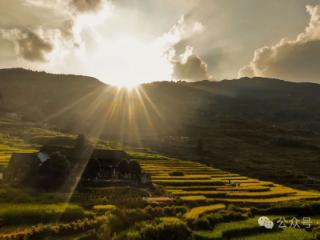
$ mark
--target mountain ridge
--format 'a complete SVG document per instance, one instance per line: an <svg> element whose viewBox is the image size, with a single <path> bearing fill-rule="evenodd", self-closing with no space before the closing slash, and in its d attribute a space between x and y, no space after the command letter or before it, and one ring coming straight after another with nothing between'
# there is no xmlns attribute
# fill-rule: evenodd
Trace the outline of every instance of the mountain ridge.
<svg viewBox="0 0 320 240"><path fill-rule="evenodd" d="M162 119L177 119L172 128L186 124L186 118L192 118L191 122L206 121L205 115L199 120L198 112L208 116L229 115L235 118L255 118L278 123L297 121L304 124L317 121L320 117L320 92L320 85L315 83L295 83L282 80L255 77L257 78L243 78L234 80L189 82L179 82L161 81L143 84L137 89L146 96L142 96L146 109L152 115L157 115L156 111L161 111L162 121L159 116L151 116L157 126L170 124ZM129 101L135 102L139 113L144 111L140 105L138 96L128 96L125 91L104 83L93 77L62 74L54 74L42 72L36 72L19 68L13 69L0 69L0 109L15 112L34 120L46 121L47 116L54 115L62 109L69 108L58 122L59 127L64 120L63 118L69 119L71 114L73 119L81 118L87 115L83 111L99 99L99 109L108 109L113 101L121 102L121 109L118 118L125 109ZM119 90L123 96L119 100Z"/></svg>

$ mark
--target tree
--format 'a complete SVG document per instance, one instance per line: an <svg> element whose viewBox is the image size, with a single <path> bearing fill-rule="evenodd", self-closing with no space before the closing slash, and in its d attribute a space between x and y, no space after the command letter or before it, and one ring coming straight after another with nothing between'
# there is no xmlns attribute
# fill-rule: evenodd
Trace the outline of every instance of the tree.
<svg viewBox="0 0 320 240"><path fill-rule="evenodd" d="M98 176L100 175L98 174L102 172L101 165L99 161L100 160L95 159L91 159L87 164L85 169L82 175L83 180L84 179L87 179L92 180Z"/></svg>
<svg viewBox="0 0 320 240"><path fill-rule="evenodd" d="M130 169L129 168L129 163L128 161L124 159L125 160L121 160L117 168L118 172L122 175L128 174Z"/></svg>
<svg viewBox="0 0 320 240"><path fill-rule="evenodd" d="M129 162L129 173L134 177L139 178L141 174L142 170L141 172L141 167L139 163L135 160L133 160Z"/></svg>
<svg viewBox="0 0 320 240"><path fill-rule="evenodd" d="M41 164L38 170L38 178L36 183L38 187L44 190L49 191L55 190L61 186L64 182L70 171L70 163L68 159L62 154L60 152L56 152L51 155L49 159Z"/></svg>

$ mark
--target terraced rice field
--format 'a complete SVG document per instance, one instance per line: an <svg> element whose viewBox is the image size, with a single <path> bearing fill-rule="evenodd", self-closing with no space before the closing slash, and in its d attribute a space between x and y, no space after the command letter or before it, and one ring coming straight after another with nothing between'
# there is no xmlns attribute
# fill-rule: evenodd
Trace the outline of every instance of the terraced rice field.
<svg viewBox="0 0 320 240"><path fill-rule="evenodd" d="M193 208L188 212L184 215L184 218L188 220L194 220L200 217L202 214L215 212L221 210L221 209L225 209L226 206L223 204L217 204L213 205L203 206Z"/></svg>
<svg viewBox="0 0 320 240"><path fill-rule="evenodd" d="M266 230L260 227L257 223L258 217L240 221L232 222L226 222L217 224L213 230L203 231L195 231L195 239L200 240L204 239L209 240L225 239L240 240L256 240L265 239L269 240L273 239L286 240L291 240L295 239L304 240L310 240L314 239L312 232L304 231L300 229L295 229L291 228L275 230L274 231ZM269 216L269 219L274 220L278 218L278 216ZM240 236L238 237L232 237L234 236Z"/></svg>
<svg viewBox="0 0 320 240"><path fill-rule="evenodd" d="M12 153L32 153L37 151L34 147L28 144L24 143L21 139L12 137L7 137L3 135L0 135L0 166L6 166L8 163L11 157Z"/></svg>
<svg viewBox="0 0 320 240"><path fill-rule="evenodd" d="M173 197L178 198L186 202L206 202L207 204L222 203L266 204L270 204L290 201L305 200L315 200L320 199L320 193L303 191L298 190L270 182L262 181L231 173L207 166L203 164L189 161L174 159L152 159L154 160L141 159L139 161L144 171L151 174L153 183L163 186L167 193ZM178 172L181 176L177 176L174 172Z"/></svg>

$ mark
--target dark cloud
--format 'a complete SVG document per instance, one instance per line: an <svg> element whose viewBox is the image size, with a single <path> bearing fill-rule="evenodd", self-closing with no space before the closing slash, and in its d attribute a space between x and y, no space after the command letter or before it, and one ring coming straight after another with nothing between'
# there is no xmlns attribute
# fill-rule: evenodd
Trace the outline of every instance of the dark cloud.
<svg viewBox="0 0 320 240"><path fill-rule="evenodd" d="M15 49L18 56L26 60L33 61L46 61L46 57L54 48L52 43L42 38L36 33L32 31L27 29L23 30L19 29L12 29L8 30L0 30L0 36L5 39L14 43Z"/></svg>
<svg viewBox="0 0 320 240"><path fill-rule="evenodd" d="M101 10L104 5L105 1L103 0L71 0L71 4L80 12L95 12Z"/></svg>
<svg viewBox="0 0 320 240"><path fill-rule="evenodd" d="M297 36L295 40L282 40L277 44L271 47L267 46L256 50L252 61L246 66L240 70L239 75L242 76L258 76L279 78L294 81L303 81L320 82L320 64L319 60L320 52L320 5L312 7L308 5L307 10L311 16L309 24L305 31Z"/></svg>

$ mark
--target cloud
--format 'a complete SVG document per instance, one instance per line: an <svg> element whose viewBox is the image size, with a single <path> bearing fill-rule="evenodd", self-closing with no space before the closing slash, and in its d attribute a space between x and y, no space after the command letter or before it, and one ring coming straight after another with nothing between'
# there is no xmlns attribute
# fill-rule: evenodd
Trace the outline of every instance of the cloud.
<svg viewBox="0 0 320 240"><path fill-rule="evenodd" d="M183 41L194 35L200 34L204 32L205 28L202 23L198 21L194 21L190 19L184 15L182 15L179 19L176 24L172 26L172 27L163 37L164 41L166 41L172 45L178 44L178 43Z"/></svg>
<svg viewBox="0 0 320 240"><path fill-rule="evenodd" d="M183 15L178 21L167 33L163 35L162 39L168 46L166 52L168 60L170 61L173 67L172 78L176 80L198 81L202 80L209 79L207 65L201 57L193 53L194 49L192 46L188 45L188 39L202 34L205 30L204 25L200 22L189 18Z"/></svg>
<svg viewBox="0 0 320 240"><path fill-rule="evenodd" d="M4 0L0 4L0 15L0 43L6 41L11 42L14 46L14 55L19 59L32 62L47 62L60 57L67 52L75 50L82 49L85 45L81 35L86 28L90 29L94 25L98 23L95 18L101 19L107 4L110 4L105 0L54 0L50 1L40 0L20 0L14 1ZM11 11L11 15L6 13Z"/></svg>
<svg viewBox="0 0 320 240"><path fill-rule="evenodd" d="M187 46L184 53L180 55L178 59L177 60L173 60L173 78L176 80L199 81L209 79L207 67L207 64L198 56L193 53L193 48L189 46Z"/></svg>
<svg viewBox="0 0 320 240"><path fill-rule="evenodd" d="M102 10L106 4L108 4L107 0L52 0L48 1L40 0L26 0L29 4L40 7L54 8L62 10L68 10L66 11L74 10L81 13L88 12L96 12Z"/></svg>
<svg viewBox="0 0 320 240"><path fill-rule="evenodd" d="M98 11L102 9L105 3L105 1L103 0L71 0L70 4L76 8L79 12L94 12Z"/></svg>
<svg viewBox="0 0 320 240"><path fill-rule="evenodd" d="M320 83L320 67L319 63L320 49L320 5L315 6L306 6L307 11L310 15L310 21L304 32L299 34L294 40L283 39L278 43L273 46L266 46L256 50L254 54L254 57L250 63L239 71L239 76L257 76L278 78L293 81L302 82L300 81L316 82Z"/></svg>
<svg viewBox="0 0 320 240"><path fill-rule="evenodd" d="M23 29L13 29L5 30L1 29L0 32L0 37L6 40L13 42L14 44L17 55L27 60L32 61L46 61L46 56L52 51L54 47L51 41L43 38L37 33L27 29L21 30Z"/></svg>

